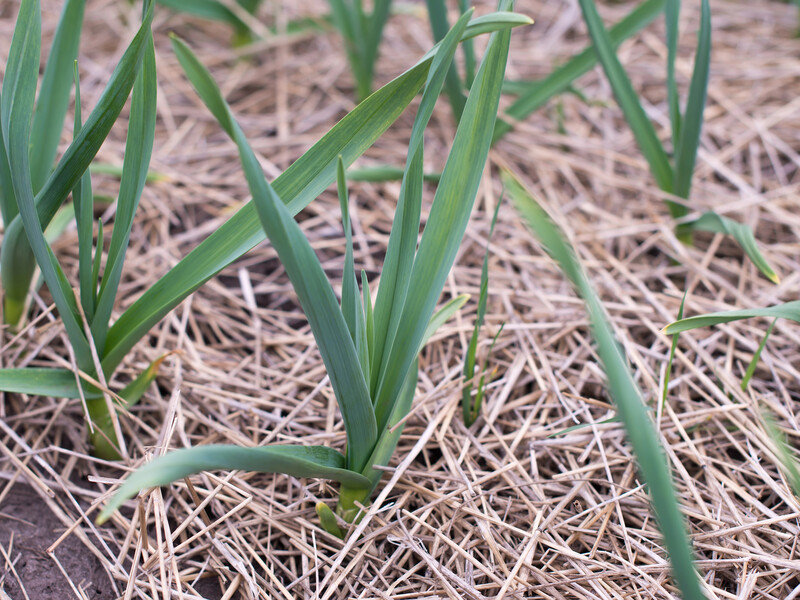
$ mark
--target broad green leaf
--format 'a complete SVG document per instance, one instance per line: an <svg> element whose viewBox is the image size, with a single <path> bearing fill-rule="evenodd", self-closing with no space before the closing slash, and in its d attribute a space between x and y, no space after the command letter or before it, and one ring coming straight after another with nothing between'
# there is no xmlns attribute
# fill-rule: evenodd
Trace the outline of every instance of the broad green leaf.
<svg viewBox="0 0 800 600"><path fill-rule="evenodd" d="M14 368L0 369L0 390L4 392L18 393L39 396L76 399L81 397L76 380L75 373L66 369L28 367L24 368ZM87 397L97 397L96 393L85 392Z"/></svg>
<svg viewBox="0 0 800 600"><path fill-rule="evenodd" d="M647 486L673 570L673 575L685 600L704 600L697 573L694 567L692 551L669 467L661 449L658 436L624 356L606 316L602 305L571 246L566 242L561 232L547 214L510 174L503 173L505 187L523 218L539 239L548 253L559 265L585 302L598 352L608 378L608 387L635 453L641 474Z"/></svg>
<svg viewBox="0 0 800 600"><path fill-rule="evenodd" d="M388 365L387 360L401 321L402 312L409 287L411 273L418 241L423 187L424 135L456 51L458 42L471 15L470 11L460 19L440 43L439 51L433 61L413 126L409 142L406 168L394 217L375 305L374 322L375 355L371 365L370 389L374 400L380 380Z"/></svg>
<svg viewBox="0 0 800 600"><path fill-rule="evenodd" d="M664 332L668 334L680 333L689 330L757 317L776 318L783 318L800 322L800 301L793 301L786 303L766 308L747 309L716 312L687 318L671 323L664 328Z"/></svg>
<svg viewBox="0 0 800 600"><path fill-rule="evenodd" d="M347 465L352 470L361 470L377 438L376 426L367 384L360 367L356 350L333 290L309 242L287 208L266 180L257 159L210 74L197 60L186 45L173 37L173 47L180 62L201 98L217 117L221 125L237 145L245 174L262 225L291 281L318 345L343 417L348 440Z"/></svg>
<svg viewBox="0 0 800 600"><path fill-rule="evenodd" d="M362 154L395 120L416 95L426 79L431 62L439 48L434 48L421 59L419 63L373 94L346 116L317 143L273 182L274 190L286 203L293 215L306 206L334 181L337 157L341 155L346 167ZM204 241L168 273L146 291L119 319L110 329L105 354L102 360L104 372L110 373L139 339L180 302L223 268L264 240L265 236L258 223L254 205L250 202ZM514 13L494 13L472 20L462 39L485 33L531 23L530 19Z"/></svg>
<svg viewBox="0 0 800 600"><path fill-rule="evenodd" d="M99 289L95 316L91 324L92 333L98 353L103 354L112 310L116 297L134 218L146 180L154 142L156 117L157 86L154 44L151 36L147 45L140 70L133 89L124 160L115 220L103 275Z"/></svg>
<svg viewBox="0 0 800 600"><path fill-rule="evenodd" d="M398 167L384 166L373 166L375 167L352 168L348 170L346 174L349 181L377 182L396 181L402 181L404 174L404 170ZM440 178L441 173L432 172L424 173L423 178L426 182L438 183Z"/></svg>
<svg viewBox="0 0 800 600"><path fill-rule="evenodd" d="M759 249L752 230L749 226L737 222L710 211L705 213L698 219L684 225L692 230L723 234L732 236L763 275L774 283L780 283L780 278L770 265Z"/></svg>
<svg viewBox="0 0 800 600"><path fill-rule="evenodd" d="M84 14L85 0L67 0L64 4L45 68L33 120L30 145L32 186L35 194L39 191L50 173L55 159L70 99L70 92L73 81L73 63L77 58Z"/></svg>
<svg viewBox="0 0 800 600"><path fill-rule="evenodd" d="M567 90L575 80L591 70L597 62L597 54L591 45L540 80L529 82L526 88L517 91L519 98L506 109L505 113L517 121L522 120L537 110L553 97ZM632 36L652 22L663 11L665 0L646 0L634 8L627 16L612 27L608 32L611 44L615 50L621 43ZM496 142L514 127L510 123L498 119L495 127L494 140Z"/></svg>
<svg viewBox="0 0 800 600"><path fill-rule="evenodd" d="M642 153L650 165L651 172L659 188L671 194L673 183L673 171L666 153L651 122L648 118L628 77L616 54L610 37L598 13L594 0L579 0L580 5L599 60L611 85L615 97L622 110ZM685 210L681 206L671 202L670 207L671 212Z"/></svg>
<svg viewBox="0 0 800 600"><path fill-rule="evenodd" d="M492 34L483 60L471 90L448 157L419 246L407 287L415 293L407 295L400 320L404 327L398 331L391 349L385 353L385 369L377 387L375 407L379 430L385 426L420 344L460 245L474 202L488 153L497 112L509 47L510 31L506 30ZM502 8L511 6L511 1L503 3Z"/></svg>
<svg viewBox="0 0 800 600"><path fill-rule="evenodd" d="M694 69L690 85L685 114L679 126L679 136L675 151L675 168L674 172L675 180L673 192L677 196L688 199L690 194L697 151L699 145L705 108L709 76L711 45L711 18L708 0L702 0L701 19Z"/></svg>
<svg viewBox="0 0 800 600"><path fill-rule="evenodd" d="M364 476L346 469L344 456L332 448L320 446L288 446L241 447L226 445L207 445L177 450L156 458L131 474L120 487L98 517L98 523L104 522L127 500L143 489L163 486L202 471L221 470L238 470L268 473L282 473L297 477L308 477L329 479L356 486L369 484Z"/></svg>

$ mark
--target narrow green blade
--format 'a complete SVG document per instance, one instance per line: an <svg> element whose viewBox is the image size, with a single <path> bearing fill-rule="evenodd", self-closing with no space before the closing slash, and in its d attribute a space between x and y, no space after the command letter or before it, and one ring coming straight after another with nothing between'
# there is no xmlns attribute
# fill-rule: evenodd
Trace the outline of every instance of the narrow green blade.
<svg viewBox="0 0 800 600"><path fill-rule="evenodd" d="M401 186L400 195L393 222L375 305L374 322L375 355L371 365L370 388L375 398L380 379L388 366L389 354L399 327L410 282L410 277L419 235L423 183L424 135L457 49L457 45L472 13L468 11L454 26L441 42L439 51L434 59L412 129L409 144L406 169Z"/></svg>
<svg viewBox="0 0 800 600"><path fill-rule="evenodd" d="M420 242L409 280L409 289L414 289L416 293L407 295L400 320L404 327L398 331L391 349L386 353L385 364L378 386L375 405L379 429L384 427L412 363L417 356L419 345L453 263L470 215L491 143L509 48L510 30L505 30L492 35L483 60L468 98L433 203L429 217ZM503 8L512 6L511 1L503 3Z"/></svg>
<svg viewBox="0 0 800 600"><path fill-rule="evenodd" d="M771 414L762 410L761 415L766 431L775 446L782 470L788 482L790 488L795 497L800 499L800 470L797 457L792 447L787 440L786 436L778 426Z"/></svg>
<svg viewBox="0 0 800 600"><path fill-rule="evenodd" d="M343 39L348 60L356 85L356 92L359 102L369 95L369 86L370 82L366 70L366 63L368 59L364 54L364 44L363 29L359 24L355 9L350 1L342 0L329 0L332 22L339 32Z"/></svg>
<svg viewBox="0 0 800 600"><path fill-rule="evenodd" d="M573 57L542 79L529 82L524 89L518 90L519 98L506 109L505 113L519 122L540 108L553 97L567 90L575 80L591 70L597 62L597 54L591 45L583 51ZM648 25L663 11L665 0L646 0L637 6L624 18L612 27L608 32L612 48L617 49L621 43ZM494 143L514 127L499 119L495 126Z"/></svg>
<svg viewBox="0 0 800 600"><path fill-rule="evenodd" d="M756 317L783 318L800 322L800 301L793 301L786 303L766 308L747 309L718 312L682 319L666 326L663 331L668 334L680 333L688 330Z"/></svg>
<svg viewBox="0 0 800 600"><path fill-rule="evenodd" d="M680 0L666 0L665 11L666 38L668 54L667 59L667 90L672 131L673 149L677 148L679 144L681 127L681 115L675 75L675 62L677 53L679 26Z"/></svg>
<svg viewBox="0 0 800 600"><path fill-rule="evenodd" d="M762 274L774 283L780 283L780 278L770 265L759 249L752 230L749 226L740 223L712 212L706 212L698 220L685 224L689 229L697 231L704 231L729 235L733 237Z"/></svg>
<svg viewBox="0 0 800 600"><path fill-rule="evenodd" d="M23 0L10 49L7 70L3 83L0 112L14 191L27 238L60 313L81 369L92 365L88 344L76 317L77 311L71 289L46 240L34 204L34 196L30 176L29 145L35 94L38 76L41 35L41 18L38 0Z"/></svg>
<svg viewBox="0 0 800 600"><path fill-rule="evenodd" d="M188 14L205 19L223 22L234 27L250 29L248 24L238 17L235 12L217 0L157 0L158 4L162 5L175 11Z"/></svg>
<svg viewBox="0 0 800 600"><path fill-rule="evenodd" d="M344 456L332 448L320 446L269 446L248 448L226 445L207 445L177 450L156 458L130 475L98 516L98 523L104 522L128 499L142 489L166 485L201 471L220 470L239 470L268 473L282 473L296 477L308 477L329 479L358 486L369 484L364 476L346 469Z"/></svg>
<svg viewBox="0 0 800 600"><path fill-rule="evenodd" d="M642 107L630 81L616 54L608 33L598 13L594 0L579 0L586 24L592 39L599 61L602 65L618 103L623 112L643 155L650 165L651 172L659 188L671 194L673 183L673 171L666 153L653 126Z"/></svg>
<svg viewBox="0 0 800 600"><path fill-rule="evenodd" d="M346 174L349 181L377 182L396 181L402 181L404 174L404 170L398 167L384 166L373 166L375 167L352 168L348 170ZM431 172L423 174L423 179L427 182L438 183L441 173Z"/></svg>
<svg viewBox="0 0 800 600"><path fill-rule="evenodd" d="M418 347L417 354L422 350L434 333L450 319L459 310L464 306L469 299L469 294L463 294L453 298L436 311L430 319Z"/></svg>
<svg viewBox="0 0 800 600"><path fill-rule="evenodd" d="M598 352L607 374L609 391L614 400L639 463L639 469L647 486L673 570L673 575L685 600L704 600L694 562L685 522L681 513L669 467L659 444L658 437L643 400L606 316L600 300L594 291L573 250L564 239L560 230L533 198L509 174L504 173L505 186L520 213L542 243L549 254L559 265L585 302Z"/></svg>
<svg viewBox="0 0 800 600"><path fill-rule="evenodd" d="M768 327L761 341L748 366L740 384L740 388L744 391L746 390L759 362L762 353L778 319L774 318ZM682 318L681 314L678 319Z"/></svg>
<svg viewBox="0 0 800 600"><path fill-rule="evenodd" d="M673 335L667 361L662 389L661 401L662 409L666 402L667 398L669 384L671 376L673 363L678 343L678 335ZM678 316L679 320L683 318L686 296L685 292L679 307Z"/></svg>
<svg viewBox="0 0 800 600"><path fill-rule="evenodd" d="M90 324L94 316L96 301L96 281L93 277L93 261L92 257L93 241L94 203L90 172L87 170L78 182L72 192L74 209L74 215L78 233L79 279L80 301L87 320ZM80 84L77 60L74 65L75 97L75 109L73 135L73 140L78 136L82 125Z"/></svg>
<svg viewBox="0 0 800 600"><path fill-rule="evenodd" d="M49 53L35 110L30 143L32 186L35 194L39 191L50 173L55 159L69 103L72 84L72 66L77 57L84 12L85 0L67 0L64 4L53 42Z"/></svg>
<svg viewBox="0 0 800 600"><path fill-rule="evenodd" d="M337 187L346 245L343 275L341 310L354 343L356 342L357 319L359 314L363 317L360 307L358 285L356 279L354 263L352 233L349 212L349 199L344 166L340 157L337 168Z"/></svg>
<svg viewBox="0 0 800 600"><path fill-rule="evenodd" d="M99 355L103 354L112 310L116 297L134 218L146 180L154 142L156 117L157 86L155 54L153 40L150 36L144 55L141 68L133 89L125 153L115 220L105 267L99 290L95 316L92 322L92 333Z"/></svg>
<svg viewBox="0 0 800 600"><path fill-rule="evenodd" d="M463 84L454 64L451 64L446 75L445 91L449 100L455 121L458 122L461 118L466 100L463 91ZM447 8L444 0L426 0L430 25L435 42L439 42L443 39L450 29L447 14Z"/></svg>
<svg viewBox="0 0 800 600"><path fill-rule="evenodd" d="M367 365L371 365L374 358L375 347L374 318L372 300L366 271L362 269L361 273L362 291L362 303L364 310L365 333L367 345L368 360ZM371 371L365 371L365 376Z"/></svg>
<svg viewBox="0 0 800 600"><path fill-rule="evenodd" d="M343 273L341 310L355 346L361 370L366 382L370 372L370 351L368 345L365 316L359 291L354 263L351 220L349 213L349 201L347 187L347 182L344 165L340 158L338 162L337 175L337 184L346 242L345 263Z"/></svg>
<svg viewBox="0 0 800 600"><path fill-rule="evenodd" d="M675 180L673 193L682 198L689 198L697 152L702 128L709 76L711 45L711 18L708 0L702 0L701 23L698 38L698 43L693 73L690 86L685 114L679 130L680 135L675 151Z"/></svg>
<svg viewBox="0 0 800 600"><path fill-rule="evenodd" d="M494 212L487 238L487 245L482 265L481 280L476 316L472 334L465 354L463 370L464 385L462 391L462 411L466 426L470 426L477 417L480 408L478 396L473 404L472 397L473 379L475 372L477 347L481 328L484 321L488 298L488 276L490 241L495 227L501 202L498 202ZM477 393L480 397L483 392L479 389Z"/></svg>
<svg viewBox="0 0 800 600"><path fill-rule="evenodd" d="M348 468L361 471L377 438L377 431L367 384L361 370L354 344L332 288L309 242L285 205L265 179L258 161L211 76L183 42L173 37L173 47L183 68L201 98L217 117L222 127L237 145L245 174L262 225L293 285L318 345L343 416L348 440Z"/></svg>

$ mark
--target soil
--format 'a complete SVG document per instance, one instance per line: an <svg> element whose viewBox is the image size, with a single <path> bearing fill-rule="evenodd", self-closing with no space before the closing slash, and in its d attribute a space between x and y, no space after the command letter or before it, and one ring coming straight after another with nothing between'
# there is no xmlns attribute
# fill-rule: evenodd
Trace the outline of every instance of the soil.
<svg viewBox="0 0 800 600"><path fill-rule="evenodd" d="M17 483L0 505L0 544L13 565L13 570L5 558L0 563L0 587L11 600L61 600L76 596L73 585L90 600L111 600L115 597L109 584L109 577L99 560L75 536L68 536L54 551L55 560L46 551L63 534L65 527L52 513L45 502L29 487ZM56 560L68 575L69 579L62 574Z"/></svg>

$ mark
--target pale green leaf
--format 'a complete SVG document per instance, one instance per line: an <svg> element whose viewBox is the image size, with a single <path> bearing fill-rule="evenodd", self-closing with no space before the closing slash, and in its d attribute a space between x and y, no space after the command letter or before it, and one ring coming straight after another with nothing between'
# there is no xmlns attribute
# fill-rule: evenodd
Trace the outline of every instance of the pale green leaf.
<svg viewBox="0 0 800 600"><path fill-rule="evenodd" d="M207 445L177 450L156 458L130 475L120 487L98 517L98 522L102 523L129 498L142 489L163 486L202 471L221 470L238 470L268 473L282 473L297 477L308 477L329 479L358 486L369 485L364 476L346 469L344 456L332 448L320 446L269 446L248 448L225 445Z"/></svg>

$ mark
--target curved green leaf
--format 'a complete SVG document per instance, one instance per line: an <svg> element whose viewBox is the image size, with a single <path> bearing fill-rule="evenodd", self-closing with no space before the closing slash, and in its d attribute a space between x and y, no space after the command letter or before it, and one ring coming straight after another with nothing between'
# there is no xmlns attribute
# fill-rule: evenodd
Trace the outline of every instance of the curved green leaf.
<svg viewBox="0 0 800 600"><path fill-rule="evenodd" d="M685 600L705 600L694 565L691 547L668 464L660 447L658 435L649 416L647 408L631 373L626 359L615 337L602 305L571 246L566 242L561 232L549 216L511 175L504 171L503 176L505 187L520 213L542 243L548 253L559 265L585 302L598 352L608 378L608 387L637 458L639 469L646 483L673 570L673 575Z"/></svg>
<svg viewBox="0 0 800 600"><path fill-rule="evenodd" d="M0 391L50 397L77 399L81 397L76 381L75 373L66 369L26 367L28 368L14 368L0 369ZM87 392L86 397L99 397L99 394L92 394Z"/></svg>
<svg viewBox="0 0 800 600"><path fill-rule="evenodd" d="M729 218L721 216L709 210L698 219L684 225L691 230L731 235L738 243L753 263L765 277L774 283L779 283L780 278L770 265L759 249L752 230L749 226L737 222Z"/></svg>
<svg viewBox="0 0 800 600"><path fill-rule="evenodd" d="M106 521L124 502L142 489L163 486L201 471L222 470L238 470L267 473L281 473L296 477L324 478L356 486L368 485L368 481L363 475L345 469L345 457L336 450L321 446L268 446L247 448L229 445L207 445L177 450L156 458L131 474L120 487L98 517L98 524Z"/></svg>
<svg viewBox="0 0 800 600"><path fill-rule="evenodd" d="M687 318L676 321L666 326L663 331L669 335L703 327L711 326L734 321L757 317L778 318L785 318L793 321L800 322L800 301L792 301L783 304L765 308L747 309L716 312Z"/></svg>

